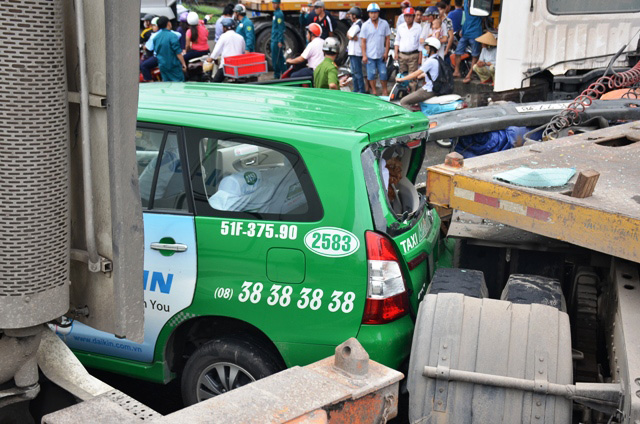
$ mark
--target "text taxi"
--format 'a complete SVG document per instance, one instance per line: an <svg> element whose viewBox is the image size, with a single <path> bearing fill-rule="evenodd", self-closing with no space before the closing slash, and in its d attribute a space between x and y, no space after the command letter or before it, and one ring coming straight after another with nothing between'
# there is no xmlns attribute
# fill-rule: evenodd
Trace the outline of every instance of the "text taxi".
<svg viewBox="0 0 640 424"><path fill-rule="evenodd" d="M355 336L375 360L398 369L408 357L419 297L434 270L439 220L413 186L424 158L427 123L423 116L366 95L320 90L242 85L157 83L141 86L136 143L141 199L144 211L145 269L142 283L145 293L145 338L142 344L121 340L78 323L57 331L86 365L158 382L180 378L184 403L195 403L294 365L304 365L332 354L336 345Z"/></svg>

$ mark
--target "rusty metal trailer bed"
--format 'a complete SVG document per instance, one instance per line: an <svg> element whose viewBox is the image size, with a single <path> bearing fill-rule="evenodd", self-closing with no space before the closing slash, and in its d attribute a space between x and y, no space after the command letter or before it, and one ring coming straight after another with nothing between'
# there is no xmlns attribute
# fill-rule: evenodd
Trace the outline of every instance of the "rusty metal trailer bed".
<svg viewBox="0 0 640 424"><path fill-rule="evenodd" d="M436 165L427 169L427 193L431 204L445 208L457 209L518 228L636 262L640 262L640 121L548 142L544 142L466 160L463 167ZM575 167L577 171L596 170L600 175L592 195L585 198L570 197L574 177L562 190L523 187L495 180L493 175L522 166L538 168Z"/></svg>

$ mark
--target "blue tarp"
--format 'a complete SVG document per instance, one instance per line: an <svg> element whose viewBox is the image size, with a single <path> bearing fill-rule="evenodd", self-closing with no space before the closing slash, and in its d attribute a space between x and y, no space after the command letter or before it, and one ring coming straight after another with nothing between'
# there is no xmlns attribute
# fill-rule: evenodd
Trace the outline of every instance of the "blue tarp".
<svg viewBox="0 0 640 424"><path fill-rule="evenodd" d="M523 139L523 135L532 128L511 126L504 130L500 130L460 137L454 151L459 153L465 158L469 158L495 152L511 149L515 144Z"/></svg>

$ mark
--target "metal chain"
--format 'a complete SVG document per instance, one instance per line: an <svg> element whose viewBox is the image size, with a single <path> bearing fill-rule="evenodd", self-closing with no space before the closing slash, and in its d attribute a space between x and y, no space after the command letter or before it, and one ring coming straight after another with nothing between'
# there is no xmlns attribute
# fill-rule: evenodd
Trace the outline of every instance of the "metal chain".
<svg viewBox="0 0 640 424"><path fill-rule="evenodd" d="M393 394L386 394L384 400L384 406L382 414L381 423L382 424L386 424L388 421L389 416L395 397Z"/></svg>

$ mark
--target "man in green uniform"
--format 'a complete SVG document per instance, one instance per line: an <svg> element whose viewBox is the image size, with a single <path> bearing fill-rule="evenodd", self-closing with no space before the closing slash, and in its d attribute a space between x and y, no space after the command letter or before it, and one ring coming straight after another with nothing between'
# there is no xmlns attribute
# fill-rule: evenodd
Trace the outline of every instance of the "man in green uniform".
<svg viewBox="0 0 640 424"><path fill-rule="evenodd" d="M281 0L272 0L274 10L272 23L271 44L272 63L274 74L274 79L279 79L282 73L285 69L285 65L283 53L284 47L284 37L285 27L284 14L280 7Z"/></svg>
<svg viewBox="0 0 640 424"><path fill-rule="evenodd" d="M241 35L242 35L245 40L245 45L246 53L253 52L255 51L255 34L254 27L252 22L246 15L246 10L245 6L241 4L237 4L234 9L236 20L239 22L236 28L236 32Z"/></svg>
<svg viewBox="0 0 640 424"><path fill-rule="evenodd" d="M171 25L167 17L163 16L158 19L157 25L159 29L153 40L155 53L158 60L158 65L161 75L163 81L185 81L184 74L187 68L182 53L182 49L179 42L179 37L171 31Z"/></svg>
<svg viewBox="0 0 640 424"><path fill-rule="evenodd" d="M337 90L339 89L339 85L337 65L334 62L339 50L339 43L337 39L332 37L329 37L324 41L323 50L325 58L314 70L314 88L325 88Z"/></svg>

